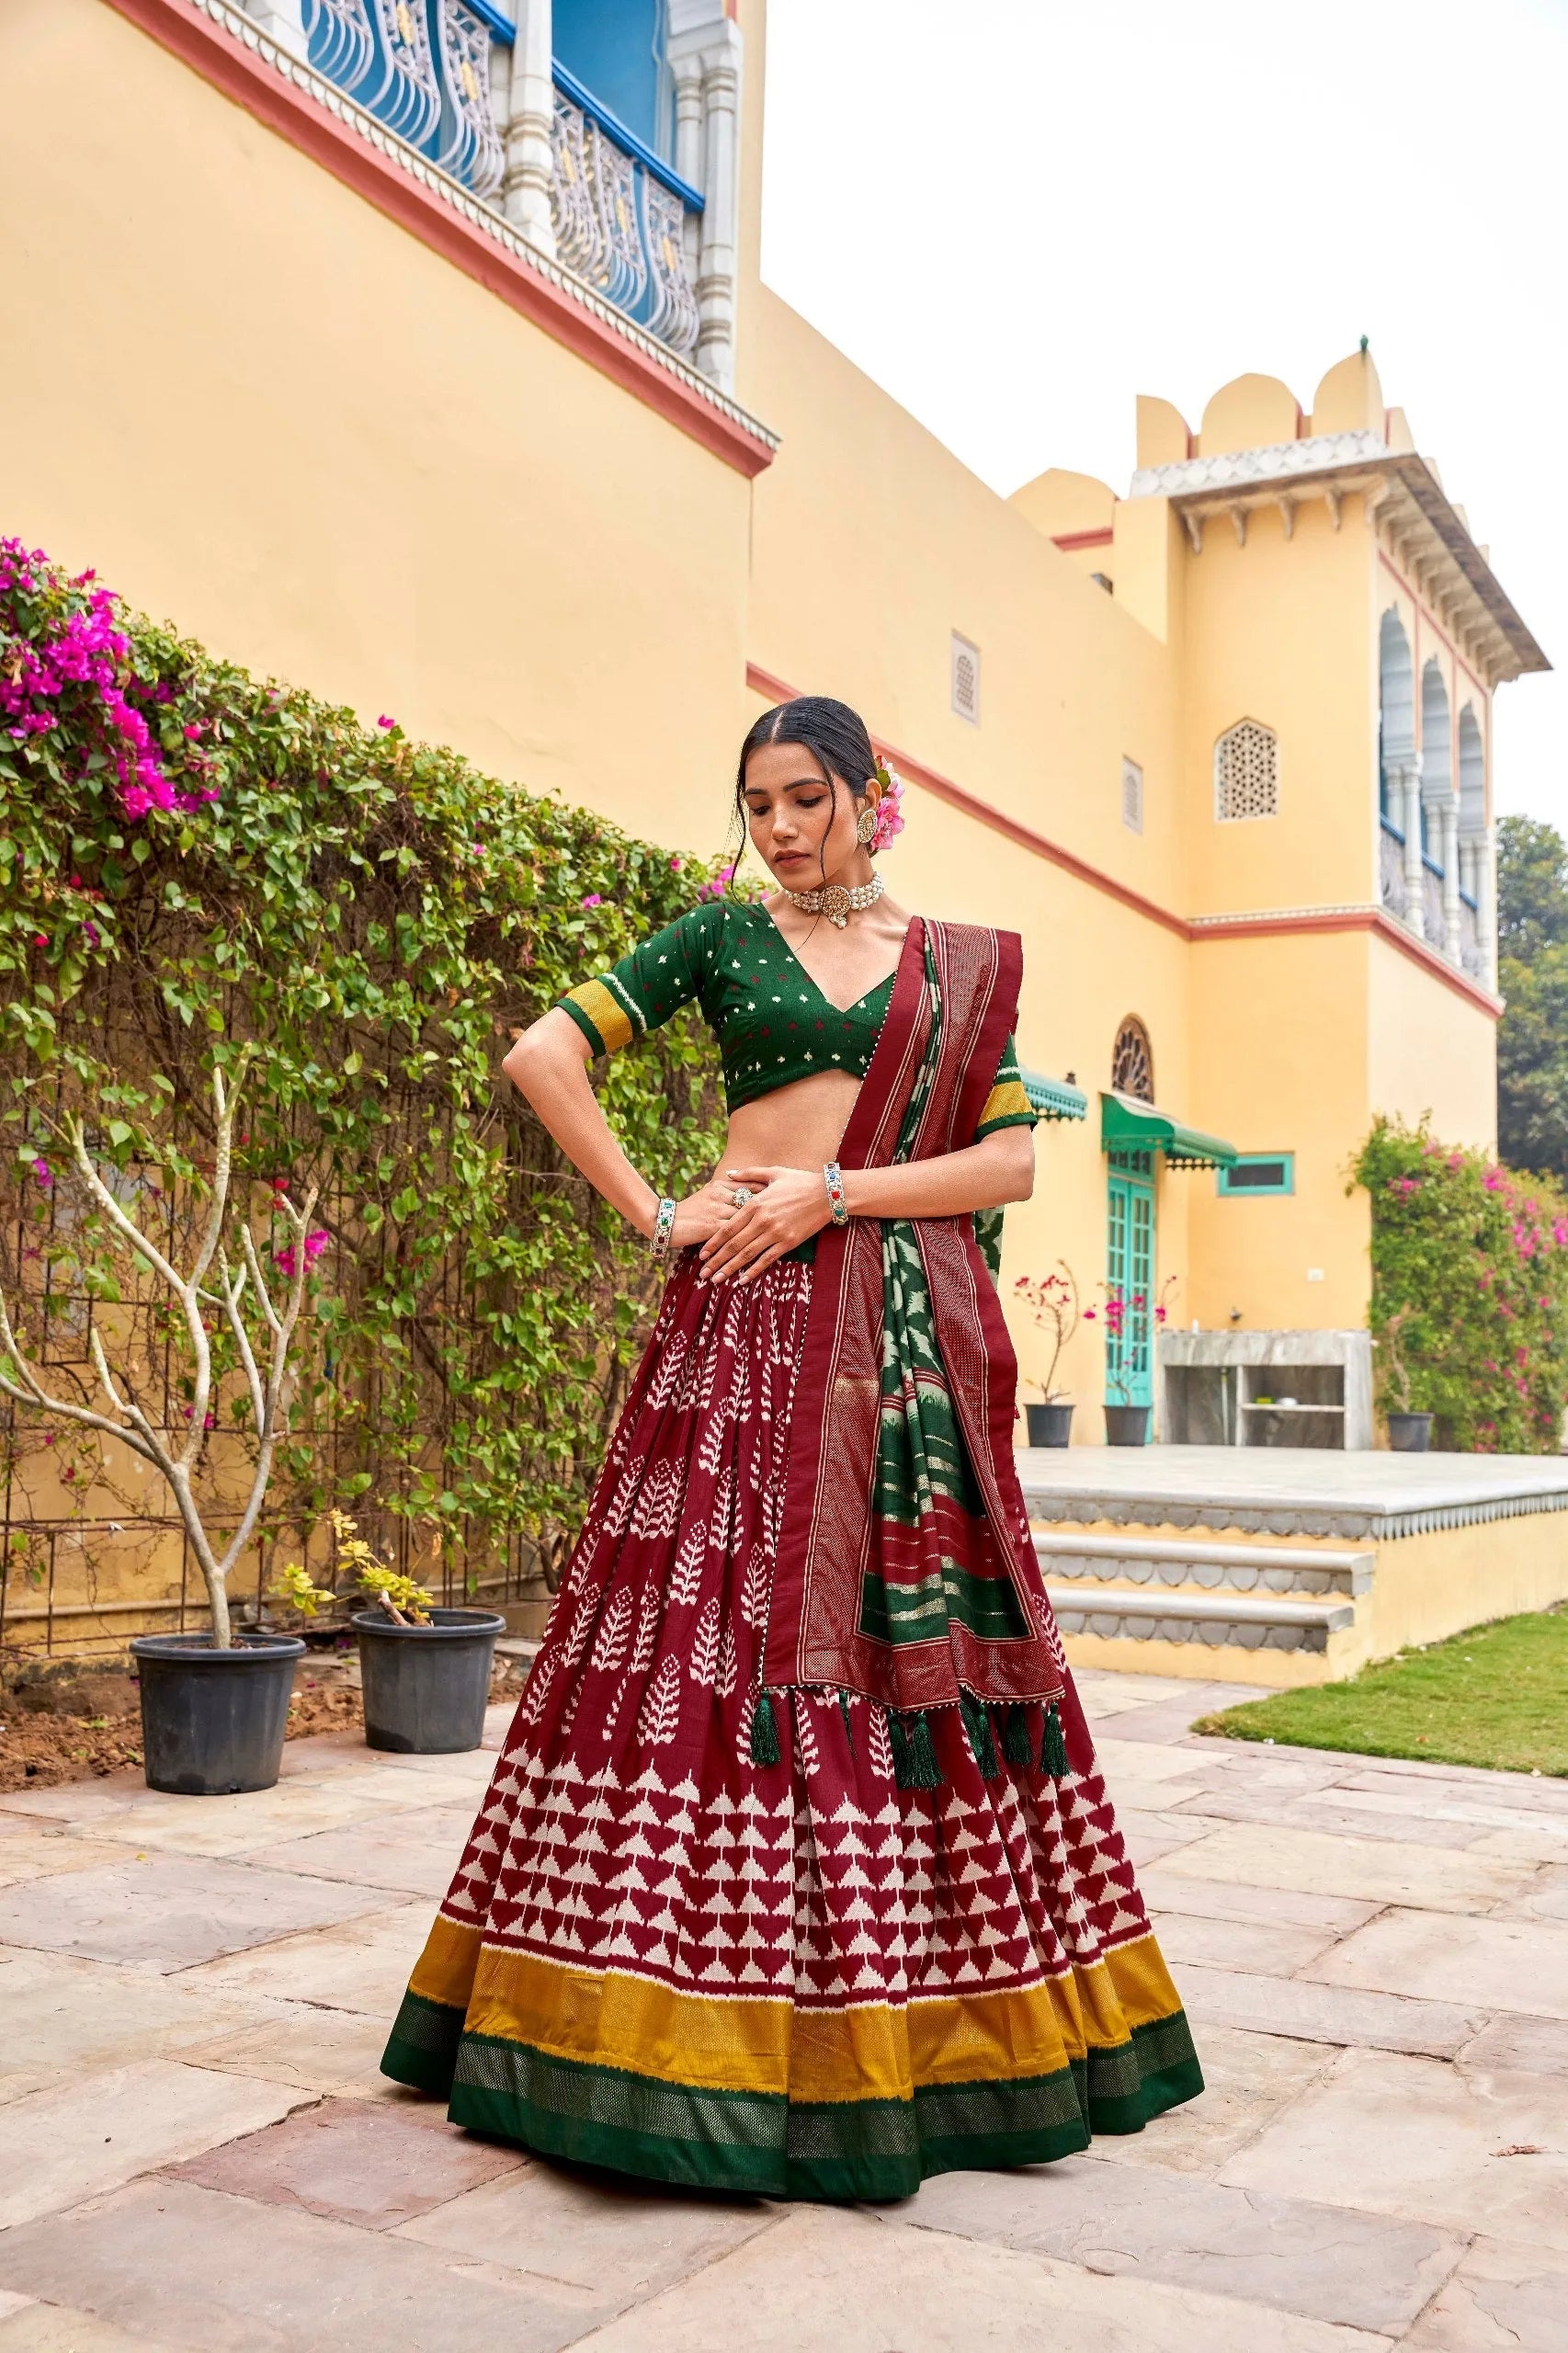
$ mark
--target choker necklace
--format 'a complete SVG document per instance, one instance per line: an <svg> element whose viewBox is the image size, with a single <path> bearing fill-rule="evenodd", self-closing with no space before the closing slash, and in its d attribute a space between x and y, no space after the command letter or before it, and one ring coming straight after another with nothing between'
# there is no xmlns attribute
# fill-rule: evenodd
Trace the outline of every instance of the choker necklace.
<svg viewBox="0 0 1568 2353"><path fill-rule="evenodd" d="M801 911L813 915L824 914L835 928L846 928L850 913L863 911L875 904L883 893L886 886L881 874L875 872L869 882L855 887L834 883L803 892L784 889L784 895Z"/></svg>

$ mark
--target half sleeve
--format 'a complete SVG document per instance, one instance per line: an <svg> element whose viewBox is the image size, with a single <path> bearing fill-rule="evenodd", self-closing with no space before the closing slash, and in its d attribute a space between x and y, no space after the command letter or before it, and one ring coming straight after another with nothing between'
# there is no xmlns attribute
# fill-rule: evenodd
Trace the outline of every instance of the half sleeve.
<svg viewBox="0 0 1568 2353"><path fill-rule="evenodd" d="M983 1108L975 1136L976 1142L1001 1129L1019 1125L1032 1127L1037 1124L1037 1115L1029 1103L1019 1072L1015 1040L1011 1035L1006 1040L991 1091Z"/></svg>
<svg viewBox="0 0 1568 2353"><path fill-rule="evenodd" d="M603 973L571 989L559 1004L581 1030L596 1055L612 1053L669 1019L683 1006L699 1000L709 972L710 939L706 910L695 909L643 942Z"/></svg>

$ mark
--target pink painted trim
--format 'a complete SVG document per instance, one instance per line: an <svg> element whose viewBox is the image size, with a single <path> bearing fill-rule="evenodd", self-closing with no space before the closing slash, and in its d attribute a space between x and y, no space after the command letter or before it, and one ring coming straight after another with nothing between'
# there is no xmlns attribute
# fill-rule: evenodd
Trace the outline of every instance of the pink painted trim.
<svg viewBox="0 0 1568 2353"><path fill-rule="evenodd" d="M880 735L872 734L875 745L905 779L976 821L1190 944L1294 932L1372 932L1471 1005L1497 1018L1503 1011L1503 1001L1458 971L1382 910L1370 908L1278 915L1255 915L1194 924L1119 882L1115 878L931 769ZM793 699L797 690L760 665L747 662L746 686L774 704Z"/></svg>
<svg viewBox="0 0 1568 2353"><path fill-rule="evenodd" d="M1110 527L1099 527L1095 529L1052 536L1053 543L1060 551L1070 551L1108 545L1113 542L1114 533Z"/></svg>
<svg viewBox="0 0 1568 2353"><path fill-rule="evenodd" d="M754 477L772 462L772 446L740 426L543 274L484 234L220 27L177 0L110 0L110 5L235 103L313 160L403 228L744 476Z"/></svg>

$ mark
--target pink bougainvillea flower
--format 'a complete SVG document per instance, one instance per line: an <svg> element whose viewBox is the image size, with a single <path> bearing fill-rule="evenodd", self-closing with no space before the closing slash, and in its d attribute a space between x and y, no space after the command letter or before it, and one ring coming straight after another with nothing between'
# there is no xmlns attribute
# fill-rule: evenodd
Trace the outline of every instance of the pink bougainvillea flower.
<svg viewBox="0 0 1568 2353"><path fill-rule="evenodd" d="M53 1179L52 1173L47 1161L40 1156L34 1159L31 1165L31 1171L37 1183L41 1189L48 1190L52 1187Z"/></svg>
<svg viewBox="0 0 1568 2353"><path fill-rule="evenodd" d="M325 1229L315 1229L306 1234L303 1245L307 1260L315 1260L330 1245L330 1235Z"/></svg>
<svg viewBox="0 0 1568 2353"><path fill-rule="evenodd" d="M195 742L199 740L204 731L201 723L192 722L187 724L182 731L186 741Z"/></svg>
<svg viewBox="0 0 1568 2353"><path fill-rule="evenodd" d="M383 714L379 716L376 723L379 728L389 731L396 729L397 722L392 717Z"/></svg>
<svg viewBox="0 0 1568 2353"><path fill-rule="evenodd" d="M597 907L603 904L602 895L597 892L592 892L583 896L580 904L584 909Z"/></svg>
<svg viewBox="0 0 1568 2353"><path fill-rule="evenodd" d="M683 859L678 856L672 856L669 861L669 868L671 871L680 871L683 865Z"/></svg>
<svg viewBox="0 0 1568 2353"><path fill-rule="evenodd" d="M1483 1183L1485 1189L1494 1192L1505 1189L1505 1180L1502 1173L1497 1167L1488 1167L1483 1176Z"/></svg>

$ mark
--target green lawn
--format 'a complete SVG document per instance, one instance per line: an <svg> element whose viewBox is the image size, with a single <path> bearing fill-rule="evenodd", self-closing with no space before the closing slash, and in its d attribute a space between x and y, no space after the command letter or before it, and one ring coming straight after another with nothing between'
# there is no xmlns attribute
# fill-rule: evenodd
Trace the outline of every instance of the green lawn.
<svg viewBox="0 0 1568 2353"><path fill-rule="evenodd" d="M1568 1605L1551 1610L1503 1619L1365 1668L1346 1682L1276 1694L1198 1720L1194 1731L1224 1736L1568 1777Z"/></svg>

